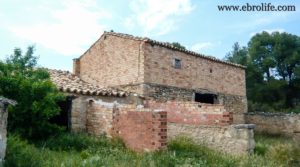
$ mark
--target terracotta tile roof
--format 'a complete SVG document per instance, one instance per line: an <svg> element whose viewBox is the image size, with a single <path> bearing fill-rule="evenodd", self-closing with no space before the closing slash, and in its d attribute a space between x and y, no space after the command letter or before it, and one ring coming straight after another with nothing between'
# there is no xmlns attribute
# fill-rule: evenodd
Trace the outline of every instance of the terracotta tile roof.
<svg viewBox="0 0 300 167"><path fill-rule="evenodd" d="M111 96L124 97L129 95L129 93L127 92L112 88L106 88L97 86L86 82L81 79L77 76L68 71L55 70L51 69L46 69L49 71L50 77L52 81L57 87L60 90L64 92L71 93L87 95L106 96Z"/></svg>
<svg viewBox="0 0 300 167"><path fill-rule="evenodd" d="M146 37L140 37L127 34L121 33L111 32L107 32L105 31L102 36L105 35L112 35L120 37L125 38L136 40L143 41L153 44L157 45L171 49L182 52L186 53L190 55L197 56L206 59L221 63L234 66L237 67L243 68L243 69L247 67L239 64L238 64L225 61L218 59L212 56L208 56L192 51L186 49L182 49L175 47L168 43L164 42L157 41ZM93 46L92 44L91 48Z"/></svg>

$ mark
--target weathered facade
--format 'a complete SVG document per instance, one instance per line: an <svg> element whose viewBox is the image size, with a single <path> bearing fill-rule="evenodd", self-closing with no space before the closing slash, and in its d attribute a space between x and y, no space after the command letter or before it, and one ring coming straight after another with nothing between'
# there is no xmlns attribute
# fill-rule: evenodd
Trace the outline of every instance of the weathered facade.
<svg viewBox="0 0 300 167"><path fill-rule="evenodd" d="M168 44L159 42L146 38L141 38L119 33L106 32L79 58L73 60L74 67L73 72L83 80L87 82L106 87L113 87L128 91L137 93L149 99L153 99L159 101L167 101L171 100L184 101L195 101L204 102L199 97L203 95L214 99L208 101L211 103L224 105L227 110L234 113L234 122L243 124L244 120L243 114L247 112L247 103L245 85L245 70L243 66L222 61L214 58L189 51L175 48Z"/></svg>
<svg viewBox="0 0 300 167"><path fill-rule="evenodd" d="M243 66L226 62L190 51L175 48L168 44L159 42L146 38L141 38L119 33L105 32L82 56L73 60L73 73L63 71L49 70L52 80L60 90L68 96L69 101L61 106L67 111L64 117L68 119L67 126L72 132L86 132L96 136L105 135L110 137L117 136L122 138L128 147L138 151L165 149L168 140L180 135L187 134L197 142L206 144L221 151L240 154L253 152L254 145L253 134L253 126L243 125L232 125L238 123L244 123L244 115L247 111L247 105L245 86L245 71Z"/></svg>
<svg viewBox="0 0 300 167"><path fill-rule="evenodd" d="M2 167L5 156L6 149L7 135L7 121L8 113L7 109L8 105L16 105L16 102L0 96L0 167L1 165Z"/></svg>

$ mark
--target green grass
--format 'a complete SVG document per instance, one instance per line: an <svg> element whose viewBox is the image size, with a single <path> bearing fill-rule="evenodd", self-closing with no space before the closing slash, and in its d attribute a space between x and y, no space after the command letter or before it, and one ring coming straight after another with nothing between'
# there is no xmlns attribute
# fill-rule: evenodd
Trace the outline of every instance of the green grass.
<svg viewBox="0 0 300 167"><path fill-rule="evenodd" d="M8 138L7 152L5 166L44 167L59 167L63 166L68 167L92 166L119 167L173 167L178 166L187 167L191 166L202 167L233 167L237 166L254 167L259 167L264 166L268 167L279 166L299 166L300 148L289 138L274 136L256 135L257 146L255 150L255 154L250 156L236 157L231 156L214 151L204 146L195 144L191 139L183 137L177 138L169 143L168 150L149 153L136 153L125 148L121 140L115 139L108 139L104 137L97 138L83 134L69 134L67 133L52 137L45 141L37 141L30 143L16 135L10 135Z"/></svg>

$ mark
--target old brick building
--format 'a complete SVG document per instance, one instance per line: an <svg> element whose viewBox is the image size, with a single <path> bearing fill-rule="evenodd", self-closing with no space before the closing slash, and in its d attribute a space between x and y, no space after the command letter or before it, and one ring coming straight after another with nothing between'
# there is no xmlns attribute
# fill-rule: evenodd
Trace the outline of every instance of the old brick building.
<svg viewBox="0 0 300 167"><path fill-rule="evenodd" d="M247 111L247 103L245 85L245 69L243 66L219 60L213 57L207 56L190 51L176 48L168 44L145 38L135 37L131 35L111 32L105 32L81 57L73 60L73 73L78 76L84 81L105 87L113 87L128 91L137 93L147 99L153 99L163 102L171 100L182 101L192 101L224 105L226 110L234 113L234 123L244 123L244 115Z"/></svg>
<svg viewBox="0 0 300 167"><path fill-rule="evenodd" d="M97 136L105 134L110 137L117 136L122 138L127 146L135 150L154 150L166 148L167 141L179 135L187 135L193 138L196 142L205 143L209 146L218 150L235 154L254 152L253 125L235 125L239 123L244 123L244 115L247 111L245 88L245 71L243 66L226 62L193 52L176 48L168 44L145 38L135 37L130 35L110 32L105 32L81 57L73 60L73 73L57 70L49 70L51 78L58 88L68 96L67 100L60 104L63 112L57 119L70 130L74 132L85 132Z"/></svg>

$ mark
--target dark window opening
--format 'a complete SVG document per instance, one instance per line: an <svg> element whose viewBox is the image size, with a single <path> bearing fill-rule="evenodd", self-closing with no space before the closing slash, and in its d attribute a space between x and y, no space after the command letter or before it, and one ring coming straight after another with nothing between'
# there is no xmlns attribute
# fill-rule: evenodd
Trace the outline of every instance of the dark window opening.
<svg viewBox="0 0 300 167"><path fill-rule="evenodd" d="M205 103L214 104L214 103L216 96L215 94L207 94L195 93L195 100L196 102Z"/></svg>
<svg viewBox="0 0 300 167"><path fill-rule="evenodd" d="M72 100L73 98L69 96L65 98L65 100L58 103L59 106L61 110L59 114L59 115L56 116L50 119L50 122L58 125L63 127L68 131L69 131L71 127L71 123L70 118L71 120L71 114Z"/></svg>
<svg viewBox="0 0 300 167"><path fill-rule="evenodd" d="M181 60L180 59L176 59L175 57L173 64L174 68L177 69L181 69Z"/></svg>
<svg viewBox="0 0 300 167"><path fill-rule="evenodd" d="M212 69L210 69L210 73L212 73Z"/></svg>

